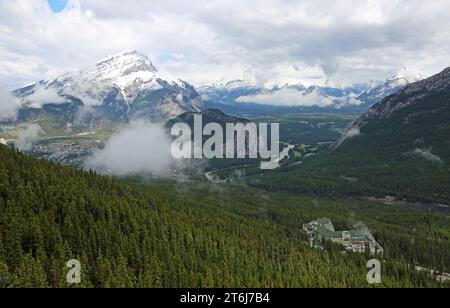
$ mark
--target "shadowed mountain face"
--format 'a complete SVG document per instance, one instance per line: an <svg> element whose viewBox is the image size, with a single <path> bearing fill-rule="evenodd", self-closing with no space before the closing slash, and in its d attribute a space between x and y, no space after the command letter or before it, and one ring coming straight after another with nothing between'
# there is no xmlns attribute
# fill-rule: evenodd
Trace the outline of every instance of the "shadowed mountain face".
<svg viewBox="0 0 450 308"><path fill-rule="evenodd" d="M160 72L147 57L134 51L128 51L105 59L98 62L95 67L67 73L53 80L42 81L14 91L15 95L20 99L22 108L19 112L18 122L37 121L47 118L52 118L56 126L72 125L93 129L97 129L105 118L115 121L143 118L157 121L174 117L189 111L199 111L202 105L201 100L194 87L183 81Z"/></svg>

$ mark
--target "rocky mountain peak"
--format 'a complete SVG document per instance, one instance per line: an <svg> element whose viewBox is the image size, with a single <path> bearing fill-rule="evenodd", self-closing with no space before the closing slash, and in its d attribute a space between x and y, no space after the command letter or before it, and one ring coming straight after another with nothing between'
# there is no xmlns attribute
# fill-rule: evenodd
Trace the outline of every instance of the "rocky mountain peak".
<svg viewBox="0 0 450 308"><path fill-rule="evenodd" d="M110 56L96 63L96 67L94 70L100 75L108 75L112 77L118 77L126 75L132 73L140 71L156 72L158 71L151 61L148 57L135 51L126 51L116 55Z"/></svg>

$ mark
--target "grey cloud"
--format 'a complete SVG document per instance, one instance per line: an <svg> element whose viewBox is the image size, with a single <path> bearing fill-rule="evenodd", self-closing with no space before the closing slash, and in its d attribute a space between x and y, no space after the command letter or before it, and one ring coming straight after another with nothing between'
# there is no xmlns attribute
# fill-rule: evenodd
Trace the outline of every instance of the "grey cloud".
<svg viewBox="0 0 450 308"><path fill-rule="evenodd" d="M71 0L75 8L59 14L54 14L49 10L45 0L20 0L14 1L0 0L0 40L4 43L0 48L0 83L11 85L27 81L53 74L61 68L86 66L107 54L115 53L124 49L137 49L158 61L158 54L181 55L158 63L161 68L196 84L222 79L257 78L259 83L276 82L284 77L279 74L288 62L310 71L318 65L321 69L311 79L329 80L341 83L352 83L388 77L401 68L406 66L430 75L449 65L448 60L450 52L449 18L450 2L442 0L428 2L416 0L377 1L363 0L348 0L334 1L324 0L292 1L288 0L230 1L215 0L211 1L141 0L120 1L106 0ZM299 72L297 76L299 82L304 82L305 73Z"/></svg>

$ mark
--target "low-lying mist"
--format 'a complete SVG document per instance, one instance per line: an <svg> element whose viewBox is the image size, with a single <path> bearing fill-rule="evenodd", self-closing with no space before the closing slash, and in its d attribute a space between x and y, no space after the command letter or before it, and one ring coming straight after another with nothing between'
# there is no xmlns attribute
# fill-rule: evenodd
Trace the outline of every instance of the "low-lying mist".
<svg viewBox="0 0 450 308"><path fill-rule="evenodd" d="M98 151L85 163L85 167L93 169L105 174L120 176L147 174L162 176L170 174L172 166L175 162L171 154L171 140L163 128L144 121L138 121L131 124L123 130L110 138L106 143L104 149Z"/></svg>
<svg viewBox="0 0 450 308"><path fill-rule="evenodd" d="M26 129L22 131L15 142L15 145L19 150L24 151L28 151L32 149L33 143L39 136L42 132L43 131L40 125L36 124L30 124Z"/></svg>

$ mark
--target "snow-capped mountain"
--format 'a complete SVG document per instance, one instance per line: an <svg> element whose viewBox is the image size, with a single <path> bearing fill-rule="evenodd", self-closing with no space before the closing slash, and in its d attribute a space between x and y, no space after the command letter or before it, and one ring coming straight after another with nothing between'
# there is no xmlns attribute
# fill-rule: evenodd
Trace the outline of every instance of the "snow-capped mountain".
<svg viewBox="0 0 450 308"><path fill-rule="evenodd" d="M135 51L128 51L108 57L100 61L93 67L69 72L52 80L45 80L14 91L16 95L21 101L22 106L28 109L61 109L65 107L75 109L87 109L96 116L107 116L112 119L148 118L153 120L173 117L189 111L200 111L202 104L201 98L193 87L184 81L172 77L159 71L147 57Z"/></svg>
<svg viewBox="0 0 450 308"><path fill-rule="evenodd" d="M396 93L404 87L410 84L424 79L422 75L412 75L408 76L403 74L398 74L389 79L384 82L379 84L375 83L368 89L361 94L358 98L358 100L362 101L367 107L371 107L385 97L392 95Z"/></svg>

